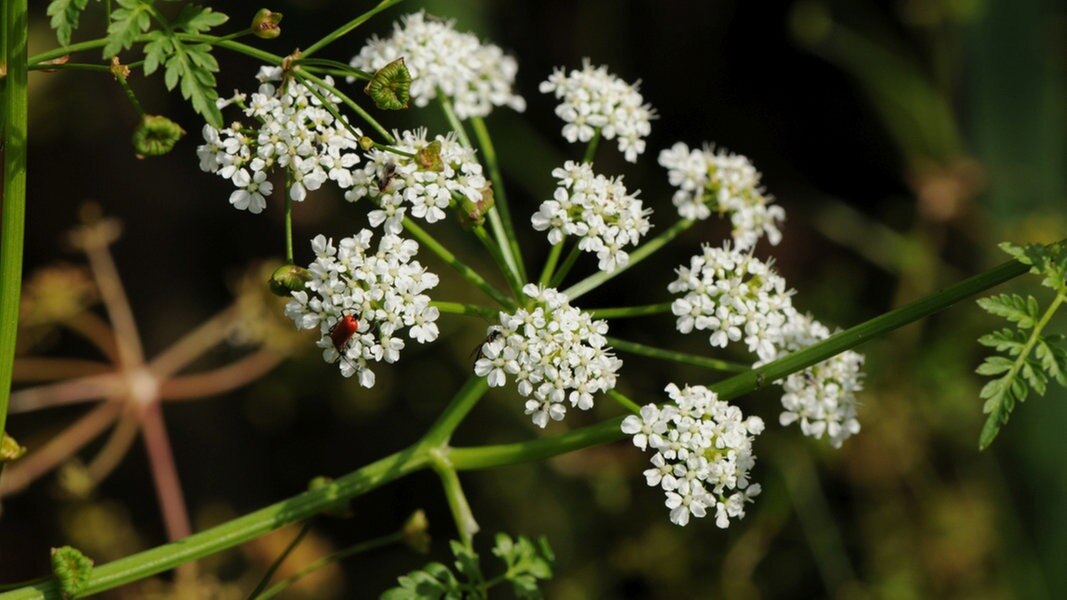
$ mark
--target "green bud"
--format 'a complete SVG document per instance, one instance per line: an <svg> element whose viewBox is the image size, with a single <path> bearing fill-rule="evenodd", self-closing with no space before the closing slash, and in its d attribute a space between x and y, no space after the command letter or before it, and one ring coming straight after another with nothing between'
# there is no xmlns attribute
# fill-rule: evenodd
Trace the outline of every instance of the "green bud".
<svg viewBox="0 0 1067 600"><path fill-rule="evenodd" d="M362 136L358 141L359 145L362 150L366 152L371 150L375 145L374 140L368 136Z"/></svg>
<svg viewBox="0 0 1067 600"><path fill-rule="evenodd" d="M389 63L376 71L364 89L365 93L372 98L378 108L385 110L398 110L407 108L410 98L410 86L412 79L410 74L405 65L403 56Z"/></svg>
<svg viewBox="0 0 1067 600"><path fill-rule="evenodd" d="M69 546L64 546L60 548L52 548L51 553L52 570L59 584L63 598L71 598L79 594L85 589L89 582L94 562L76 549Z"/></svg>
<svg viewBox="0 0 1067 600"><path fill-rule="evenodd" d="M338 518L346 519L354 516L348 500L339 500L328 508L322 510L321 514ZM314 478L309 483L308 490L316 490L333 485L333 479L325 476L319 476Z"/></svg>
<svg viewBox="0 0 1067 600"><path fill-rule="evenodd" d="M14 438L4 433L0 445L0 463L10 462L16 460L25 454L26 448L19 445Z"/></svg>
<svg viewBox="0 0 1067 600"><path fill-rule="evenodd" d="M261 8L255 15L251 24L251 32L257 37L263 39L273 39L281 36L281 29L279 25L283 17L282 13L273 12L265 8Z"/></svg>
<svg viewBox="0 0 1067 600"><path fill-rule="evenodd" d="M490 182L486 182L486 187L481 190L481 196L479 200L473 201L464 195L457 195L460 221L464 227L471 227L483 224L485 220L485 216L494 205L495 201Z"/></svg>
<svg viewBox="0 0 1067 600"><path fill-rule="evenodd" d="M142 159L151 156L159 156L169 153L175 145L186 133L180 126L164 116L150 115L144 115L132 138L132 143L136 152L137 158Z"/></svg>
<svg viewBox="0 0 1067 600"><path fill-rule="evenodd" d="M428 171L439 172L443 170L443 162L441 156L441 144L440 140L436 140L417 151L415 157L415 162L419 165L420 169Z"/></svg>
<svg viewBox="0 0 1067 600"><path fill-rule="evenodd" d="M415 551L424 554L428 553L430 549L431 536L428 531L429 526L427 518L423 510L419 509L414 512L407 520L404 525L402 531L404 542Z"/></svg>
<svg viewBox="0 0 1067 600"><path fill-rule="evenodd" d="M306 282L310 281L311 275L305 268L294 265L287 264L280 267L273 272L268 282L271 292L279 296L286 297L290 296L291 292L304 290Z"/></svg>

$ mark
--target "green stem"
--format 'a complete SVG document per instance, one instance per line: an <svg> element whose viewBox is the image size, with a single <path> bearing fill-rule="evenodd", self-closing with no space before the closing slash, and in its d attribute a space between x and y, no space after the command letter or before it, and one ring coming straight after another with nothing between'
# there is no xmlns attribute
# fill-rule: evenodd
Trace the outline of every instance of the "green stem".
<svg viewBox="0 0 1067 600"><path fill-rule="evenodd" d="M417 239L421 245L427 248L471 283L477 287L501 305L510 308L515 307L515 302L493 286L480 275L464 263L460 261L449 251L428 233L410 219L406 218L403 221L403 227Z"/></svg>
<svg viewBox="0 0 1067 600"><path fill-rule="evenodd" d="M292 182L292 177L290 172L286 170L285 178L284 203L284 224L285 246L285 254L286 264L290 265L294 264L293 236L292 207L293 202L290 191Z"/></svg>
<svg viewBox="0 0 1067 600"><path fill-rule="evenodd" d="M625 436L620 429L622 416L590 426L571 431L557 436L515 443L489 446L447 449L447 455L452 465L458 470L484 469L540 460L582 449L615 441Z"/></svg>
<svg viewBox="0 0 1067 600"><path fill-rule="evenodd" d="M139 115L143 118L145 116L145 112L131 87L128 82L125 76L117 75L116 74L115 79L123 89L127 97Z"/></svg>
<svg viewBox="0 0 1067 600"><path fill-rule="evenodd" d="M249 595L249 600L259 597L259 594L266 588L277 571L286 559L299 544L311 529L311 520L309 519L303 524L298 532L282 552L273 562L264 574L257 585Z"/></svg>
<svg viewBox="0 0 1067 600"><path fill-rule="evenodd" d="M538 283L542 286L547 286L551 279L562 252L566 240L565 239L552 246L548 257L541 273Z"/></svg>
<svg viewBox="0 0 1067 600"><path fill-rule="evenodd" d="M671 312L673 301L669 301L661 303L647 305L628 307L611 308L591 309L587 311L591 313L594 318L607 319L617 319L637 317L667 313Z"/></svg>
<svg viewBox="0 0 1067 600"><path fill-rule="evenodd" d="M601 137L601 132L600 128L596 128L593 136L588 143L583 157L582 162L586 164L592 163Z"/></svg>
<svg viewBox="0 0 1067 600"><path fill-rule="evenodd" d="M503 178L495 148L488 130L482 117L475 116L469 120L488 168L493 185L494 207L489 213L490 222L501 245L500 235L502 235L510 249L510 255L518 272L520 281L527 281L527 274L515 230L506 194Z"/></svg>
<svg viewBox="0 0 1067 600"><path fill-rule="evenodd" d="M336 505L338 501L355 497L401 477L428 466L427 452L410 448L384 458L336 480L327 486L306 492L175 542L156 547L94 568L82 595L88 596L163 572L190 561L214 554L311 516ZM9 600L36 598L61 598L58 584L53 580L1 594L0 599Z"/></svg>
<svg viewBox="0 0 1067 600"><path fill-rule="evenodd" d="M403 533L392 534L357 544L319 559L309 564L293 575L276 584L255 599L264 600L275 597L304 577L324 567L342 560L351 556L379 548L390 544L403 542Z"/></svg>
<svg viewBox="0 0 1067 600"><path fill-rule="evenodd" d="M321 69L331 71L340 76L351 77L364 80L369 80L373 78L373 74L356 68L352 66L335 60L314 58L309 59L301 56L296 62L297 65L307 68L316 69Z"/></svg>
<svg viewBox="0 0 1067 600"><path fill-rule="evenodd" d="M357 114L360 118L374 129L390 144L395 144L396 140L394 136L379 123L368 113L348 96L321 78L301 68L296 68L293 72L304 79L313 81L314 83L340 98L342 102Z"/></svg>
<svg viewBox="0 0 1067 600"><path fill-rule="evenodd" d="M365 22L378 13L402 1L403 0L382 0L377 6L346 23L332 32L326 35L302 52L302 57L307 58L311 56L328 45L339 39Z"/></svg>
<svg viewBox="0 0 1067 600"><path fill-rule="evenodd" d="M484 317L492 319L497 317L499 313L497 309L462 303L443 301L431 301L430 305L437 308L441 313Z"/></svg>
<svg viewBox="0 0 1067 600"><path fill-rule="evenodd" d="M751 369L749 365L714 359L702 356L662 349L616 338L608 337L606 342L615 349L633 354L701 367L720 372L743 372Z"/></svg>
<svg viewBox="0 0 1067 600"><path fill-rule="evenodd" d="M575 244L571 249L564 261L551 279L547 287L557 288L563 281L575 263L582 252L579 245Z"/></svg>
<svg viewBox="0 0 1067 600"><path fill-rule="evenodd" d="M692 226L696 222L689 219L681 219L669 228L631 253L628 263L611 272L598 272L584 279L562 292L572 301L622 273L636 265L671 241L680 234Z"/></svg>
<svg viewBox="0 0 1067 600"><path fill-rule="evenodd" d="M26 197L28 104L27 79L27 0L7 0L3 3L4 17L4 57L6 61L7 75L2 82L3 116L3 191L0 231L0 440L4 435L12 380L22 276Z"/></svg>
<svg viewBox="0 0 1067 600"><path fill-rule="evenodd" d="M517 279L517 274L509 268L501 247L493 240L489 236L482 225L475 225L472 229L474 234L494 259L508 283L517 298L522 297L522 282Z"/></svg>
<svg viewBox="0 0 1067 600"><path fill-rule="evenodd" d="M636 414L640 413L641 406L625 395L614 389L606 391L607 395L618 402L619 404L632 413Z"/></svg>
<svg viewBox="0 0 1067 600"><path fill-rule="evenodd" d="M428 431L423 437L420 446L431 448L439 448L447 444L452 434L487 391L488 385L486 378L472 374Z"/></svg>
<svg viewBox="0 0 1067 600"><path fill-rule="evenodd" d="M480 529L464 493L456 470L448 461L447 457L441 450L431 451L431 466L440 478L448 505L456 523L458 533L463 544L469 548L473 547L472 541L474 536Z"/></svg>
<svg viewBox="0 0 1067 600"><path fill-rule="evenodd" d="M454 107L450 99L442 92L438 88L436 97L447 120L451 128L456 133L459 140L465 147L469 148L473 147L462 122L455 112Z"/></svg>
<svg viewBox="0 0 1067 600"><path fill-rule="evenodd" d="M28 66L30 71L58 71L65 70L86 71L108 73L112 72L110 66L100 64L78 63L48 64L50 63L39 63ZM132 69L141 66L144 61L137 61L123 65Z"/></svg>

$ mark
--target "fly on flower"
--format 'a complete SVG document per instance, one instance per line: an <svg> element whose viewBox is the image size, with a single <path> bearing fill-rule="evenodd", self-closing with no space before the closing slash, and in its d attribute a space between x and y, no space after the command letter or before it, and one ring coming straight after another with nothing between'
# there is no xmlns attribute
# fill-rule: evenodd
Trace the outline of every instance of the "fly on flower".
<svg viewBox="0 0 1067 600"><path fill-rule="evenodd" d="M474 363L485 356L484 351L484 346L498 339L503 335L502 330L498 327L492 327L486 338L473 349L469 356Z"/></svg>
<svg viewBox="0 0 1067 600"><path fill-rule="evenodd" d="M397 165L396 162L391 161L386 163L381 172L378 184L378 190L380 193L385 191L391 181L395 178Z"/></svg>

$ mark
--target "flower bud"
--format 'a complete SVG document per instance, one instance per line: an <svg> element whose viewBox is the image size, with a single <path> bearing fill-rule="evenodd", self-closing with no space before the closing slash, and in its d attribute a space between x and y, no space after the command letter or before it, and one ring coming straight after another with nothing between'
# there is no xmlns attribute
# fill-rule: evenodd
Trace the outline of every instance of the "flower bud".
<svg viewBox="0 0 1067 600"><path fill-rule="evenodd" d="M461 223L464 227L470 227L483 224L485 220L485 216L489 210L493 208L495 201L491 186L491 182L486 182L486 186L481 191L481 196L479 200L473 201L465 196L457 196L459 200L458 205L460 210L459 215Z"/></svg>
<svg viewBox="0 0 1067 600"><path fill-rule="evenodd" d="M71 598L81 593L86 587L90 579L93 566L93 561L76 549L69 546L64 546L60 548L51 548L51 563L53 572L58 582L63 598Z"/></svg>
<svg viewBox="0 0 1067 600"><path fill-rule="evenodd" d="M273 12L266 8L261 8L255 15L251 24L251 32L257 37L263 39L273 39L279 37L281 33L279 24L283 17L282 13Z"/></svg>
<svg viewBox="0 0 1067 600"><path fill-rule="evenodd" d="M441 157L441 140L435 140L417 151L415 157L415 161L419 166L421 170L437 172L441 172L444 168L443 161Z"/></svg>
<svg viewBox="0 0 1067 600"><path fill-rule="evenodd" d="M132 139L132 143L136 152L137 158L142 159L151 156L159 156L169 153L178 141L185 135L185 131L178 125L164 116L152 115L144 115L139 126L135 129Z"/></svg>
<svg viewBox="0 0 1067 600"><path fill-rule="evenodd" d="M350 518L354 515L348 500L338 500L337 502L321 511L322 515L345 519ZM325 476L319 476L314 478L309 482L308 489L311 491L327 487L333 484L333 479Z"/></svg>
<svg viewBox="0 0 1067 600"><path fill-rule="evenodd" d="M410 97L411 76L405 65L403 56L387 64L376 71L364 89L365 93L372 98L378 108L385 110L407 109Z"/></svg>
<svg viewBox="0 0 1067 600"><path fill-rule="evenodd" d="M269 280L269 285L271 292L279 296L286 297L290 296L291 292L304 290L306 282L310 281L311 277L310 273L304 268L295 265L287 264L277 268L272 274Z"/></svg>
<svg viewBox="0 0 1067 600"><path fill-rule="evenodd" d="M4 433L0 442L0 464L16 460L25 454L26 448L19 445L14 438Z"/></svg>
<svg viewBox="0 0 1067 600"><path fill-rule="evenodd" d="M368 136L363 136L359 138L358 142L361 149L366 152L374 148L375 144L374 140Z"/></svg>
<svg viewBox="0 0 1067 600"><path fill-rule="evenodd" d="M430 549L431 536L428 531L428 520L423 510L419 509L414 512L407 520L404 525L402 531L404 542L415 551L424 554L428 553Z"/></svg>

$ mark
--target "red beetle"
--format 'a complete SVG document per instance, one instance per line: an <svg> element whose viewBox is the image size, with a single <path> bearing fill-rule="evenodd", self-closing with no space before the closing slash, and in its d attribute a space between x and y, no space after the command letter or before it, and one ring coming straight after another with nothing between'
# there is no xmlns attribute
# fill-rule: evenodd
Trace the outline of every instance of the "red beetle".
<svg viewBox="0 0 1067 600"><path fill-rule="evenodd" d="M353 315L349 314L345 314L329 331L329 335L335 348L340 355L344 356L344 351L346 346L359 327L359 323Z"/></svg>

